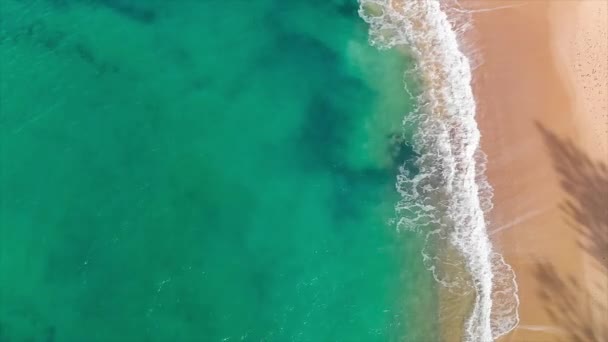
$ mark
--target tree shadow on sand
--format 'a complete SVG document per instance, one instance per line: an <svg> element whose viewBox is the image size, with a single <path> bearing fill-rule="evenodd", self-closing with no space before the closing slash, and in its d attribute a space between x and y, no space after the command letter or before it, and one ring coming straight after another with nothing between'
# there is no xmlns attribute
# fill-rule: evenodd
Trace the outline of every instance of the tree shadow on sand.
<svg viewBox="0 0 608 342"><path fill-rule="evenodd" d="M561 187L567 194L568 198L561 205L561 210L570 226L579 233L579 246L597 262L598 271L606 274L608 269L608 167L603 163L594 161L571 141L561 138L537 123L538 128L546 144L555 169L559 175ZM602 320L606 318L606 291L607 284L595 283L589 284L572 276L565 277L559 273L553 264L547 262L536 264L535 275L541 286L539 294L545 303L545 309L552 320L566 332L567 342L608 341L608 325Z"/></svg>
<svg viewBox="0 0 608 342"><path fill-rule="evenodd" d="M539 295L545 304L545 309L551 320L564 331L565 337L564 342L578 342L607 341L608 329L604 321L607 308L605 303L592 296L591 292L572 276L565 277L559 274L552 263L537 263L535 271L536 279L542 284Z"/></svg>

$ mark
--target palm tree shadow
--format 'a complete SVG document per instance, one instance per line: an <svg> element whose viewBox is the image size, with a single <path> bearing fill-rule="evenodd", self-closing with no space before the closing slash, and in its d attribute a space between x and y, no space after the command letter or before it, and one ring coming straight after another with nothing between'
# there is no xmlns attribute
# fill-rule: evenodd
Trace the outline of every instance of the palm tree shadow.
<svg viewBox="0 0 608 342"><path fill-rule="evenodd" d="M546 143L555 168L559 175L562 187L569 197L562 205L562 211L571 221L576 223L573 227L581 234L579 243L584 250L595 259L604 270L608 270L608 168L606 164L592 161L584 152L568 140L560 138L537 123L538 128Z"/></svg>
<svg viewBox="0 0 608 342"><path fill-rule="evenodd" d="M561 187L566 193L568 198L561 204L561 210L570 226L579 233L579 246L597 262L599 272L608 273L608 167L603 163L594 161L571 141L559 137L537 122L536 124L546 144L555 169L559 175ZM606 318L606 301L597 300L606 296L606 284L593 284L586 286L572 276L565 277L559 274L554 265L546 262L535 265L535 275L542 287L538 294L544 302L546 312L555 323L567 331L569 341L575 342L598 341L608 341L608 325L600 319Z"/></svg>
<svg viewBox="0 0 608 342"><path fill-rule="evenodd" d="M542 285L538 293L545 304L544 308L551 320L565 332L567 339L563 342L578 342L605 341L608 336L608 330L605 324L601 319L607 308L604 303L597 301L585 287L573 276L565 277L559 274L554 265L550 263L537 263L535 270L536 278Z"/></svg>

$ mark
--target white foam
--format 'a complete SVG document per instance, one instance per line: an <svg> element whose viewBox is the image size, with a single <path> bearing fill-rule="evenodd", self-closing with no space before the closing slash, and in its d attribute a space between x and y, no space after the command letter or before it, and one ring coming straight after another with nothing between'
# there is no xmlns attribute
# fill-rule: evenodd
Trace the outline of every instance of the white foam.
<svg viewBox="0 0 608 342"><path fill-rule="evenodd" d="M359 14L370 26L370 43L384 50L398 46L407 48L416 61L416 71L423 87L417 112L406 116L404 126L415 125L414 149L420 156L416 163L420 173L412 175L403 166L397 180L397 188L403 199L395 206L399 216L397 226L401 229L427 229L427 239L447 245L459 254L459 258L448 260L444 253L434 253L426 248L423 254L424 262L441 285L458 293L475 292L475 300L471 313L465 324L465 341L489 342L515 328L519 321L517 310L519 304L514 274L501 255L494 252L486 230L485 213L491 209L492 190L485 178L485 156L479 147L480 133L475 120L476 106L471 85L472 78L470 62L459 47L458 33L470 26L460 18L448 17L437 0L360 0ZM462 261L467 274L454 274L453 270L460 267L449 267L450 272L441 273L441 269Z"/></svg>

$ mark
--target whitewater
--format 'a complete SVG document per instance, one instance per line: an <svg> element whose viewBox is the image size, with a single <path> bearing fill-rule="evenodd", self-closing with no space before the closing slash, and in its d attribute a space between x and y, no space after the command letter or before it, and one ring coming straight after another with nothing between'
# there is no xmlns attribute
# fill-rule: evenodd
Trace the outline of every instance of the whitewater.
<svg viewBox="0 0 608 342"><path fill-rule="evenodd" d="M418 155L415 174L403 165L397 178L397 189L402 197L396 208L399 218L397 227L426 232L429 243L441 246L442 250L425 249L423 256L425 264L444 288L463 295L472 293L475 299L464 327L464 340L468 342L487 342L492 341L514 329L519 322L517 288L513 270L493 248L487 232L486 215L492 207L492 190L485 177L485 156L480 148L480 132L475 119L476 104L472 88L472 74L470 61L459 46L459 32L469 23L450 18L442 8L440 1L432 0L360 0L359 14L369 25L371 44L381 49L397 47L406 49L416 62L415 73L420 79L421 88L416 113L410 113L404 117L404 127L414 127L413 146ZM456 251L456 257L444 249ZM462 268L462 273L453 271Z"/></svg>

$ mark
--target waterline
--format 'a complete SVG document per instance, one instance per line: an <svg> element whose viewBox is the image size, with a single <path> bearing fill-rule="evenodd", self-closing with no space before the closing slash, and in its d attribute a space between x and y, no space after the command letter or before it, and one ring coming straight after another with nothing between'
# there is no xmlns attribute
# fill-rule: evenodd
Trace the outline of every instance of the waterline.
<svg viewBox="0 0 608 342"><path fill-rule="evenodd" d="M452 264L457 261L447 259L442 253L424 256L436 278L443 286L462 293L474 290L475 298L470 315L465 324L465 341L491 341L511 331L519 321L517 313L518 301L514 272L498 253L494 252L487 231L485 215L491 208L492 191L485 177L485 156L479 147L480 133L475 119L476 105L471 85L472 75L469 60L459 48L457 31L438 1L409 1L401 3L385 0L361 0L360 15L370 26L370 43L382 49L404 46L414 58L423 89L419 99L418 111L405 117L403 125L416 128L412 145L419 156L416 162L417 175L404 166L397 180L397 187L402 197L396 208L400 215L398 227L408 229L419 230L424 226L431 241L442 241L458 252L465 262L463 266L468 275L450 274L438 274L436 266Z"/></svg>

